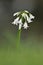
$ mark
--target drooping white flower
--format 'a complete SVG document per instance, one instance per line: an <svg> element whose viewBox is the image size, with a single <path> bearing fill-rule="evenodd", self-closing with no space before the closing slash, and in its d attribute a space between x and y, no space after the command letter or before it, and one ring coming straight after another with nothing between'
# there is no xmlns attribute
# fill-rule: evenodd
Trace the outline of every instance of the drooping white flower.
<svg viewBox="0 0 43 65"><path fill-rule="evenodd" d="M26 13L30 13L26 10L25 11Z"/></svg>
<svg viewBox="0 0 43 65"><path fill-rule="evenodd" d="M33 22L29 17L28 22L29 23Z"/></svg>
<svg viewBox="0 0 43 65"><path fill-rule="evenodd" d="M16 16L17 14L17 16L21 13L19 12L16 13L15 12L13 16Z"/></svg>
<svg viewBox="0 0 43 65"><path fill-rule="evenodd" d="M22 27L22 24L19 24L19 31Z"/></svg>
<svg viewBox="0 0 43 65"><path fill-rule="evenodd" d="M19 19L19 17L18 17L13 21L15 22L11 22L13 23L11 24L18 25Z"/></svg>
<svg viewBox="0 0 43 65"><path fill-rule="evenodd" d="M30 16L30 18L27 14L23 13L22 15L25 19L26 17L29 24L30 23L33 21L30 19L34 19L34 17L31 13Z"/></svg>
<svg viewBox="0 0 43 65"><path fill-rule="evenodd" d="M21 24L22 24L22 19L20 19L18 23Z"/></svg>
<svg viewBox="0 0 43 65"><path fill-rule="evenodd" d="M19 31L22 27L22 23L23 25L22 20L21 18L18 23L19 25Z"/></svg>
<svg viewBox="0 0 43 65"><path fill-rule="evenodd" d="M25 30L26 29L29 27L26 21L23 26Z"/></svg>
<svg viewBox="0 0 43 65"><path fill-rule="evenodd" d="M29 14L30 18L32 19L36 18L31 14Z"/></svg>
<svg viewBox="0 0 43 65"><path fill-rule="evenodd" d="M34 22L31 20L35 18L32 14L29 14L30 17L28 17L27 13L26 15L28 23Z"/></svg>
<svg viewBox="0 0 43 65"><path fill-rule="evenodd" d="M28 23L31 23L32 22L31 18L26 15Z"/></svg>

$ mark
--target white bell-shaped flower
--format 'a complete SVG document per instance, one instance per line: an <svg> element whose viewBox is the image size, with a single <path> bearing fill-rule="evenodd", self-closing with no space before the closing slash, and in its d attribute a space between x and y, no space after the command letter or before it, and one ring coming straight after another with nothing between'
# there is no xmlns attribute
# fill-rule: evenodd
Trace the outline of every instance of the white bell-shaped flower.
<svg viewBox="0 0 43 65"><path fill-rule="evenodd" d="M19 24L19 31L22 27L22 24Z"/></svg>
<svg viewBox="0 0 43 65"><path fill-rule="evenodd" d="M28 15L31 17L28 17L27 13L26 15L28 23L34 22L30 19L34 19L34 16L31 14Z"/></svg>
<svg viewBox="0 0 43 65"><path fill-rule="evenodd" d="M22 23L23 25L22 20L21 18L18 23L19 25L19 31L22 27Z"/></svg>
<svg viewBox="0 0 43 65"><path fill-rule="evenodd" d="M25 11L26 13L30 13L26 10Z"/></svg>
<svg viewBox="0 0 43 65"><path fill-rule="evenodd" d="M26 21L23 26L25 30L26 29L29 27Z"/></svg>
<svg viewBox="0 0 43 65"><path fill-rule="evenodd" d="M19 17L18 17L13 21L15 22L11 22L13 23L11 24L18 25L19 19Z"/></svg>
<svg viewBox="0 0 43 65"><path fill-rule="evenodd" d="M13 16L16 16L17 14L17 16L21 13L19 12L16 13L15 12Z"/></svg>
<svg viewBox="0 0 43 65"><path fill-rule="evenodd" d="M31 17L30 19L27 15L27 19L28 23L31 23L32 22Z"/></svg>
<svg viewBox="0 0 43 65"><path fill-rule="evenodd" d="M33 22L29 17L28 22L29 23Z"/></svg>
<svg viewBox="0 0 43 65"><path fill-rule="evenodd" d="M25 18L27 18L28 23L31 23L33 21L30 19L33 19L33 16L31 14L29 18L28 15L25 13L24 13L21 15ZM31 18L31 16L32 16L32 17Z"/></svg>
<svg viewBox="0 0 43 65"><path fill-rule="evenodd" d="M22 24L22 19L20 19L18 23L18 24Z"/></svg>
<svg viewBox="0 0 43 65"><path fill-rule="evenodd" d="M30 18L30 19L34 19L35 17L31 14L29 14Z"/></svg>

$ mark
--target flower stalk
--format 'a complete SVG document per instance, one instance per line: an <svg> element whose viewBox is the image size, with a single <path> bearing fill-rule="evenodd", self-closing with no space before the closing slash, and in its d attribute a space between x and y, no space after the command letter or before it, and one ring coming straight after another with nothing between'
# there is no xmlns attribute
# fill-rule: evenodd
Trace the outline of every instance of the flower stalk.
<svg viewBox="0 0 43 65"><path fill-rule="evenodd" d="M20 48L20 44L21 34L21 30L18 30L17 35L17 36L16 40L17 38L16 43L16 49L19 49Z"/></svg>

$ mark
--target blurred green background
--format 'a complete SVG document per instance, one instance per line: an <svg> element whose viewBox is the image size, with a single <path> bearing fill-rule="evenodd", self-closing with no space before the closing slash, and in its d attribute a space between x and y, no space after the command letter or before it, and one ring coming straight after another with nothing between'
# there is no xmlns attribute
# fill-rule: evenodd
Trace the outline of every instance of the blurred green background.
<svg viewBox="0 0 43 65"><path fill-rule="evenodd" d="M25 0L25 3L24 0L23 1L19 0L1 0L3 1L0 0L0 65L43 65L43 1L41 0ZM31 12L35 17L34 21L28 25L30 26L28 30L26 30L22 29L20 42L19 49L16 49L16 45L17 37L16 38L18 27L11 24L11 21L12 23L14 19L13 14L18 11L23 10L25 9Z"/></svg>

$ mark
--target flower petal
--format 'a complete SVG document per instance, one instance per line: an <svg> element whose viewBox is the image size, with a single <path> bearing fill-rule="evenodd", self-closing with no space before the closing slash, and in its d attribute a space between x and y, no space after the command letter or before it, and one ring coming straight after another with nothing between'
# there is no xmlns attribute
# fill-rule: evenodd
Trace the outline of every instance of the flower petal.
<svg viewBox="0 0 43 65"><path fill-rule="evenodd" d="M29 23L33 22L29 17L28 19L28 23Z"/></svg>
<svg viewBox="0 0 43 65"><path fill-rule="evenodd" d="M27 13L26 16L28 23L31 23L32 21L30 17L28 17Z"/></svg>
<svg viewBox="0 0 43 65"><path fill-rule="evenodd" d="M22 24L22 19L20 19L18 23L18 24Z"/></svg>
<svg viewBox="0 0 43 65"><path fill-rule="evenodd" d="M22 24L19 24L19 31L22 27Z"/></svg>
<svg viewBox="0 0 43 65"><path fill-rule="evenodd" d="M23 26L25 30L26 29L29 27L26 21Z"/></svg>
<svg viewBox="0 0 43 65"><path fill-rule="evenodd" d="M21 18L18 23L19 25L19 31L22 27L22 23L23 25L22 20Z"/></svg>
<svg viewBox="0 0 43 65"><path fill-rule="evenodd" d="M26 13L30 13L26 10L25 11Z"/></svg>
<svg viewBox="0 0 43 65"><path fill-rule="evenodd" d="M17 25L18 25L18 21L19 23L18 19L19 21L19 17L15 19L13 23L12 21L12 24Z"/></svg>
<svg viewBox="0 0 43 65"><path fill-rule="evenodd" d="M16 13L15 12L13 16L19 15L21 13L19 12Z"/></svg>
<svg viewBox="0 0 43 65"><path fill-rule="evenodd" d="M26 18L26 14L24 13L23 12L22 17Z"/></svg>
<svg viewBox="0 0 43 65"><path fill-rule="evenodd" d="M29 14L30 18L32 19L36 18L31 14Z"/></svg>

